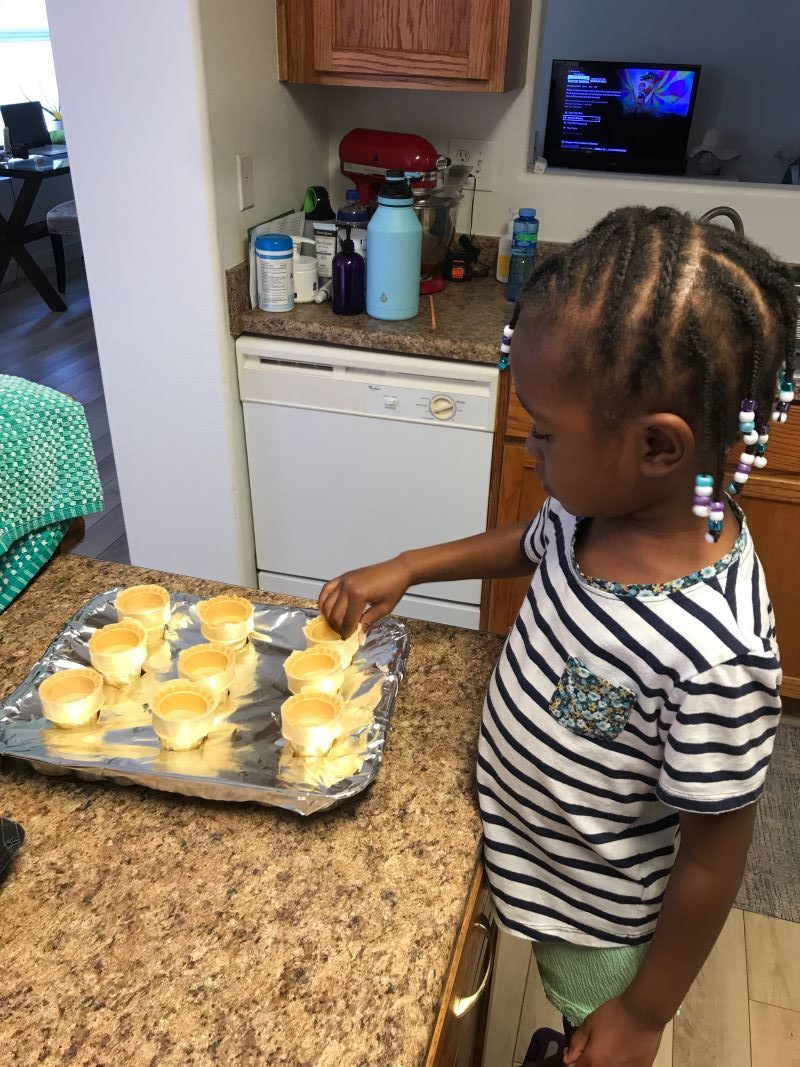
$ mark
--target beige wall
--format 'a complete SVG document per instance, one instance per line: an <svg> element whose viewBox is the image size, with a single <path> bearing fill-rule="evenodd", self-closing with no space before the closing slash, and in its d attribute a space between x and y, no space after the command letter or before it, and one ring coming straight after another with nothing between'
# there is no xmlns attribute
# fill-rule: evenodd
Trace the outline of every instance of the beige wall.
<svg viewBox="0 0 800 1067"><path fill-rule="evenodd" d="M730 204L741 212L748 234L788 260L800 261L800 194L797 189L735 183L718 184L694 181L559 174L532 175L526 172L543 0L533 0L526 83L521 91L497 95L413 91L334 88L326 91L330 118L331 185L337 199L342 197L347 183L338 172L338 144L343 134L356 125L412 132L428 137L439 150L445 152L451 136L492 140L495 145L495 191L477 193L474 230L481 234L499 233L507 221L509 208L536 206L541 218L541 237L550 240L572 240L614 207L634 203L656 206L665 203L699 214L720 203ZM461 210L460 225L467 226L469 192Z"/></svg>
<svg viewBox="0 0 800 1067"><path fill-rule="evenodd" d="M277 81L276 17L274 0L199 0L200 23L205 71L219 243L223 267L228 268L245 258L247 228L283 211L300 207L308 184L328 184L328 138L327 111L331 100L322 88L308 86L286 87ZM239 211L236 154L251 154L254 161L255 207L244 212Z"/></svg>

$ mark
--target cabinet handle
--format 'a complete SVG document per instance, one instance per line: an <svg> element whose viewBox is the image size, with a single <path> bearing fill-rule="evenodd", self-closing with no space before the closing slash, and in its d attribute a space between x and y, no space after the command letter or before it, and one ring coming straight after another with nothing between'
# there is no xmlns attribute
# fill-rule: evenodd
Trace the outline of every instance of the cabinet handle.
<svg viewBox="0 0 800 1067"><path fill-rule="evenodd" d="M481 998L488 984L492 972L494 955L494 945L488 920L482 915L473 922L471 929L479 932L486 940L488 948L485 970L476 990L468 996L460 997L454 997L451 1006L451 1011L456 1018L462 1018L471 1011Z"/></svg>

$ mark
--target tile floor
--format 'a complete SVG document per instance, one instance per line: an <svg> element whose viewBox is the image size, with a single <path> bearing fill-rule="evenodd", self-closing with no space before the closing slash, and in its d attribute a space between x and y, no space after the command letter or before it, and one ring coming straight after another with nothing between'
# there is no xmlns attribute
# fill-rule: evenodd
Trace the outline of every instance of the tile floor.
<svg viewBox="0 0 800 1067"><path fill-rule="evenodd" d="M679 1015L666 1031L655 1067L800 1067L800 925L734 909L713 952L686 999ZM534 1029L543 1025L561 1029L559 1014L547 1002L525 942L502 935L498 945L497 968L490 1007L484 1067L514 1067L521 1062Z"/></svg>

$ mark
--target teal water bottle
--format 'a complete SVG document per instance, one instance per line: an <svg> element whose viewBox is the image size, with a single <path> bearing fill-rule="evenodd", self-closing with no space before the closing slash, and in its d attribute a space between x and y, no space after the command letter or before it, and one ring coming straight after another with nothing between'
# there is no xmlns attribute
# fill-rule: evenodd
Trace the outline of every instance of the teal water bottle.
<svg viewBox="0 0 800 1067"><path fill-rule="evenodd" d="M389 171L378 195L378 206L367 227L369 255L367 275L366 311L370 316L385 320L401 320L415 317L419 309L419 292L422 246L422 228L413 206L413 193L403 173Z"/></svg>

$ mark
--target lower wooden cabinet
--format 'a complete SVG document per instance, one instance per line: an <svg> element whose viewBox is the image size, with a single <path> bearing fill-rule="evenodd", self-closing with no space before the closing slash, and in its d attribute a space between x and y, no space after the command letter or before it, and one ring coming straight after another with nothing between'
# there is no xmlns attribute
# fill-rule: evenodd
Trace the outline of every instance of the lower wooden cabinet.
<svg viewBox="0 0 800 1067"><path fill-rule="evenodd" d="M491 899L482 864L474 877L446 982L437 1020L424 1067L481 1067L484 1041L497 934L491 906Z"/></svg>
<svg viewBox="0 0 800 1067"><path fill-rule="evenodd" d="M776 625L784 676L782 691L784 697L800 698L800 559L800 479L773 475L758 471L749 481L739 500L746 516L757 552L762 562L776 617ZM799 410L794 418L800 418Z"/></svg>
<svg viewBox="0 0 800 1067"><path fill-rule="evenodd" d="M539 510L546 497L534 469L533 462L523 443L509 441L503 447L498 506L498 527L528 522ZM488 598L488 630L497 633L507 633L512 626L530 584L530 577L491 581Z"/></svg>

